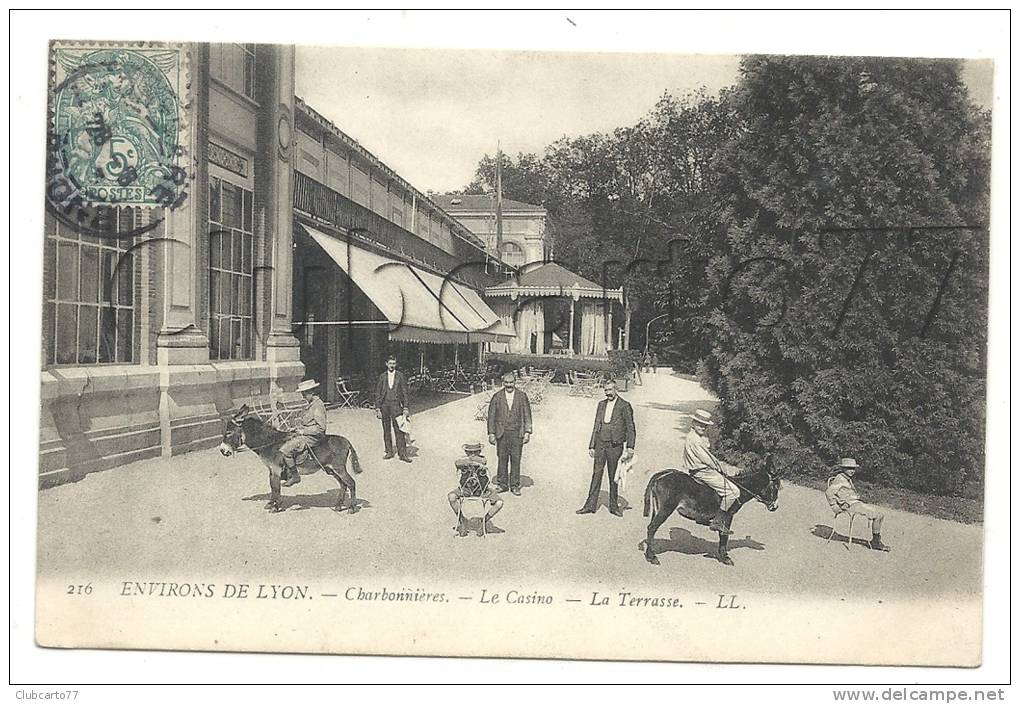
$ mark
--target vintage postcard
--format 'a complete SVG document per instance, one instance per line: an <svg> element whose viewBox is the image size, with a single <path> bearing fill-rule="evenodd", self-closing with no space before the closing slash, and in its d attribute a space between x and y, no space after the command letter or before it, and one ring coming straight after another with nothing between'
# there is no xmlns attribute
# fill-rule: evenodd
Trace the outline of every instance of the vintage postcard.
<svg viewBox="0 0 1020 704"><path fill-rule="evenodd" d="M315 45L149 41L143 34L130 41L53 39L48 48L44 209L40 410L35 638L44 647L724 662L976 666L982 662L986 389L989 296L992 61L971 59L734 54L716 55L386 49Z"/></svg>

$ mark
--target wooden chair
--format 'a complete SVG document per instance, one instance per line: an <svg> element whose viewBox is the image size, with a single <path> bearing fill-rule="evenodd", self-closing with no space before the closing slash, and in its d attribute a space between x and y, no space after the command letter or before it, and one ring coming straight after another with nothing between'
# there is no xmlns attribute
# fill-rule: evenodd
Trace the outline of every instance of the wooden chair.
<svg viewBox="0 0 1020 704"><path fill-rule="evenodd" d="M346 408L356 408L360 407L359 400L361 394L360 390L347 388L350 380L343 377L338 377L335 382L335 385L338 396L338 401L335 407L339 409Z"/></svg>
<svg viewBox="0 0 1020 704"><path fill-rule="evenodd" d="M582 384L578 379L576 371L568 370L565 377L568 389L568 396L581 396L586 393Z"/></svg>
<svg viewBox="0 0 1020 704"><path fill-rule="evenodd" d="M432 386L433 390L442 393L451 393L456 392L456 388L457 378L455 370L450 369L448 370L440 370L432 380L433 382Z"/></svg>
<svg viewBox="0 0 1020 704"><path fill-rule="evenodd" d="M485 400L477 407L474 415L474 419L480 421L487 421L488 415L488 408L492 397L495 393L495 391L485 393Z"/></svg>

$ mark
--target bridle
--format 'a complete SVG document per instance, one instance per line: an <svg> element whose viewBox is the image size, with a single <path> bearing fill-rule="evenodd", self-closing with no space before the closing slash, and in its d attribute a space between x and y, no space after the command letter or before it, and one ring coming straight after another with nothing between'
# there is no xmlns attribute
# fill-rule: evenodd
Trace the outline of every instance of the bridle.
<svg viewBox="0 0 1020 704"><path fill-rule="evenodd" d="M771 502L764 499L763 497L744 486L731 477L727 476L725 478L743 491L749 494L755 499L767 507L771 511L775 511L778 507L774 501ZM770 482L779 480L779 477L766 470L766 474L768 477Z"/></svg>
<svg viewBox="0 0 1020 704"><path fill-rule="evenodd" d="M247 445L246 440L246 435L243 429L242 421L240 422L235 418L231 417L229 421L230 424L239 430L240 438L240 442L236 447L232 448L232 453L237 454L246 449L250 451L255 452L266 447L273 445L275 441L266 443L262 445L254 447Z"/></svg>

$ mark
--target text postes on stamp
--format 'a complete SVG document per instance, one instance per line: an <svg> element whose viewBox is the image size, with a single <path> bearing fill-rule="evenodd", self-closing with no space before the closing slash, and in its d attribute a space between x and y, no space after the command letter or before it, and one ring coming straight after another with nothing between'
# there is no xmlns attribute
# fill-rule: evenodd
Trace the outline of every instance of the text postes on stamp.
<svg viewBox="0 0 1020 704"><path fill-rule="evenodd" d="M53 46L54 72L53 78L49 200L61 210L109 205L176 208L183 200L186 175L183 165L185 153L183 134L186 91L185 51L169 45L137 47L58 45Z"/></svg>

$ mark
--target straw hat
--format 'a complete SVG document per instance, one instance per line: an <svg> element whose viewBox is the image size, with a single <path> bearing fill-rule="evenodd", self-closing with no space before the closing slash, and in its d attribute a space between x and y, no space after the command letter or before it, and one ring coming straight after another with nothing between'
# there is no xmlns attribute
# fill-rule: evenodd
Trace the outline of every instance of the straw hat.
<svg viewBox="0 0 1020 704"><path fill-rule="evenodd" d="M306 379L299 383L297 387L297 392L302 392L309 391L318 387L319 383L313 379Z"/></svg>
<svg viewBox="0 0 1020 704"><path fill-rule="evenodd" d="M692 421L701 425L708 426L714 425L714 423L711 419L713 415L707 411L699 409L693 413Z"/></svg>
<svg viewBox="0 0 1020 704"><path fill-rule="evenodd" d="M467 443L462 446L465 452L481 452L483 447L482 443L476 442L474 443Z"/></svg>
<svg viewBox="0 0 1020 704"><path fill-rule="evenodd" d="M843 458L829 470L830 477L841 473L847 470L854 470L860 467L859 466L855 459L847 457L848 458Z"/></svg>

